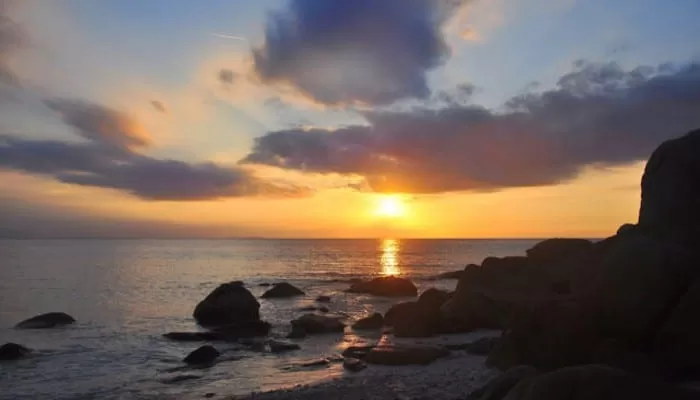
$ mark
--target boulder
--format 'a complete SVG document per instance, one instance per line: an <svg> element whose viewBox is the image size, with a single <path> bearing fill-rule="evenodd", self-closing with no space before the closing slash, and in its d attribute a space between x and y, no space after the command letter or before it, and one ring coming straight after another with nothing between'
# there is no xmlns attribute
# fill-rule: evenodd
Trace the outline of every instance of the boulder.
<svg viewBox="0 0 700 400"><path fill-rule="evenodd" d="M527 257L535 262L542 263L554 263L563 259L583 256L592 251L594 247L591 241L584 239L571 239L556 238L552 239L548 239L538 243L530 249L526 251Z"/></svg>
<svg viewBox="0 0 700 400"><path fill-rule="evenodd" d="M328 313L330 311L328 307L322 306L318 308L318 311L324 313Z"/></svg>
<svg viewBox="0 0 700 400"><path fill-rule="evenodd" d="M440 333L456 333L470 331L471 327L464 325L458 320L448 318L441 315L441 306L452 296L448 292L432 288L425 291L420 297L418 301L412 302L405 302L396 304L390 308L385 317L385 325L394 327L394 334L398 337L428 337Z"/></svg>
<svg viewBox="0 0 700 400"><path fill-rule="evenodd" d="M290 332L287 334L286 338L291 339L301 339L307 337L308 334L304 327L300 325L296 325L292 324L292 328Z"/></svg>
<svg viewBox="0 0 700 400"><path fill-rule="evenodd" d="M174 341L183 342L189 342L212 341L219 340L218 336L211 332L170 332L163 334L163 337Z"/></svg>
<svg viewBox="0 0 700 400"><path fill-rule="evenodd" d="M208 365L214 363L221 354L213 346L209 345L205 345L195 350L183 359L183 362L189 365Z"/></svg>
<svg viewBox="0 0 700 400"><path fill-rule="evenodd" d="M77 321L71 316L62 312L50 312L33 317L18 323L14 328L21 329L45 329L68 325Z"/></svg>
<svg viewBox="0 0 700 400"><path fill-rule="evenodd" d="M486 356L490 353L497 344L501 338L495 337L486 337L477 340L473 342L467 344L465 347L466 352L473 355Z"/></svg>
<svg viewBox="0 0 700 400"><path fill-rule="evenodd" d="M664 142L653 152L646 166L642 180L642 197L638 225L642 228L652 230L675 241L697 247L700 241L700 183L700 128L676 139Z"/></svg>
<svg viewBox="0 0 700 400"><path fill-rule="evenodd" d="M305 333L309 334L340 333L344 332L345 325L341 322L339 318L330 317L313 314L306 314L301 317L291 322L294 332L294 328L298 327L302 328Z"/></svg>
<svg viewBox="0 0 700 400"><path fill-rule="evenodd" d="M430 288L423 292L420 296L418 302L421 306L435 312L439 312L440 307L451 297L450 293L446 291L434 288Z"/></svg>
<svg viewBox="0 0 700 400"><path fill-rule="evenodd" d="M352 372L358 372L366 368L367 364L363 361L358 359L352 358L345 358L343 361L343 368Z"/></svg>
<svg viewBox="0 0 700 400"><path fill-rule="evenodd" d="M464 271L465 270L459 270L455 271L451 271L442 273L435 276L434 279L441 280L443 280L460 279Z"/></svg>
<svg viewBox="0 0 700 400"><path fill-rule="evenodd" d="M330 303L331 301L331 297L323 295L316 297L316 302L323 303Z"/></svg>
<svg viewBox="0 0 700 400"><path fill-rule="evenodd" d="M260 321L259 311L260 305L256 298L244 287L242 282L238 281L223 284L218 287L196 306L193 315L196 321L203 326L211 326L237 324L243 324Z"/></svg>
<svg viewBox="0 0 700 400"><path fill-rule="evenodd" d="M357 330L376 330L381 328L384 324L384 319L381 313L375 313L370 316L363 318L357 321L352 327Z"/></svg>
<svg viewBox="0 0 700 400"><path fill-rule="evenodd" d="M605 365L635 374L641 376L645 376L653 378L661 376L661 370L652 360L649 356L638 350L632 348L625 343L615 339L607 339L596 349L590 361L593 364L598 364Z"/></svg>
<svg viewBox="0 0 700 400"><path fill-rule="evenodd" d="M14 343L6 343L0 347L0 360L4 361L17 360L25 357L31 353L30 349L24 346Z"/></svg>
<svg viewBox="0 0 700 400"><path fill-rule="evenodd" d="M286 282L282 282L276 284L270 289L265 292L261 297L265 299L274 298L288 298L297 296L301 296L305 295L305 292Z"/></svg>
<svg viewBox="0 0 700 400"><path fill-rule="evenodd" d="M411 346L389 345L383 346L376 346L367 354L364 360L367 364L388 365L424 365L429 364L437 359L448 355L450 351L445 348L432 346Z"/></svg>
<svg viewBox="0 0 700 400"><path fill-rule="evenodd" d="M533 366L520 366L514 367L489 381L487 384L471 393L466 400L503 400L510 390L523 380L532 378L537 376L538 372Z"/></svg>
<svg viewBox="0 0 700 400"><path fill-rule="evenodd" d="M654 340L654 353L660 361L671 368L677 373L683 375L700 375L700 317L700 280L696 280L670 312L660 327Z"/></svg>
<svg viewBox="0 0 700 400"><path fill-rule="evenodd" d="M376 346L372 345L367 346L352 346L347 348L342 352L342 356L348 358L364 359L369 352Z"/></svg>
<svg viewBox="0 0 700 400"><path fill-rule="evenodd" d="M296 350L300 350L300 346L298 344L279 341L271 340L268 344L272 353L278 353Z"/></svg>
<svg viewBox="0 0 700 400"><path fill-rule="evenodd" d="M667 383L634 375L623 371L605 366L595 365L582 365L573 367L564 368L521 380L508 394L503 400L617 400L624 399L647 400L687 400L696 399L698 395Z"/></svg>
<svg viewBox="0 0 700 400"><path fill-rule="evenodd" d="M364 281L355 283L346 291L352 293L365 293L377 296L390 297L408 297L417 296L417 288L409 279L391 276L374 278L370 281Z"/></svg>

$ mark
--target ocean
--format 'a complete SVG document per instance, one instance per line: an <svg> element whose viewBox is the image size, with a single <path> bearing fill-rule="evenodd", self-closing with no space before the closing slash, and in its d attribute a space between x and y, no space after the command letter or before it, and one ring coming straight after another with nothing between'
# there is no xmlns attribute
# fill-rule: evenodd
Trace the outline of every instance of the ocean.
<svg viewBox="0 0 700 400"><path fill-rule="evenodd" d="M35 350L34 356L20 361L0 363L0 399L135 399L202 398L205 394L239 395L312 383L343 375L342 365L336 363L316 368L300 366L310 360L335 357L350 344L377 341L379 333L355 333L348 329L345 335L325 335L300 340L301 350L282 354L257 353L241 350L234 344L215 344L223 354L223 361L205 370L182 371L182 358L201 344L172 342L162 337L165 332L198 330L191 316L196 304L220 283L240 280L258 297L267 289L259 284L287 281L304 290L307 296L286 300L261 300L261 317L273 325L272 336L283 338L289 330L289 321L303 314L300 308L313 305L317 295L331 295L330 312L348 317L348 323L375 311L385 313L397 300L345 293L349 279L388 275L398 275L411 278L421 291L431 287L453 290L457 281L430 279L438 273L461 269L468 263L480 263L486 256L520 255L539 240L311 240L234 239L228 240L0 240L0 343L17 342ZM21 320L49 311L63 311L78 319L75 325L51 330L17 330L12 327Z"/></svg>

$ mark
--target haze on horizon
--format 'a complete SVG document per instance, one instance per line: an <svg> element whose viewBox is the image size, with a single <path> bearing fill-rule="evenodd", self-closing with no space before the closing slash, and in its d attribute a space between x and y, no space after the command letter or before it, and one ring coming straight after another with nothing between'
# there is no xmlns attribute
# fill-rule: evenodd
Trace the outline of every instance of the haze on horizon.
<svg viewBox="0 0 700 400"><path fill-rule="evenodd" d="M0 237L358 237L465 238L602 237L613 233L620 224L636 221L644 162L659 143L700 127L700 1L622 0L614 2L599 0L285 0L178 2L167 0L0 0Z"/></svg>

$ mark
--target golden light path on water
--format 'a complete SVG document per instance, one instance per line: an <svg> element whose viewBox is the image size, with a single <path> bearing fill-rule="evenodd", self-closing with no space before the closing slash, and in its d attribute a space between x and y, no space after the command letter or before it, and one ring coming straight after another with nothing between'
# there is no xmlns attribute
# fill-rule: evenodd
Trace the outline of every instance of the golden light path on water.
<svg viewBox="0 0 700 400"><path fill-rule="evenodd" d="M398 254L400 250L400 242L396 239L383 239L381 245L382 252L380 261L382 269L382 274L385 276L391 276L400 275L400 270L399 265Z"/></svg>

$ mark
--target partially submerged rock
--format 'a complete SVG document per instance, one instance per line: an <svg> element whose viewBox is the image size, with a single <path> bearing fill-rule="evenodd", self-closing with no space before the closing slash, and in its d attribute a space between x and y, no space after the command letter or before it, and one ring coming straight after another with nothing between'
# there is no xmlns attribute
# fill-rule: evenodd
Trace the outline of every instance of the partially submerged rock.
<svg viewBox="0 0 700 400"><path fill-rule="evenodd" d="M31 350L28 348L19 344L13 343L6 343L0 347L0 360L4 361L8 361L17 360L25 357L31 353Z"/></svg>
<svg viewBox="0 0 700 400"><path fill-rule="evenodd" d="M256 298L244 287L242 282L238 281L220 285L195 307L193 316L200 325L207 326L245 324L260 321L259 309L260 305Z"/></svg>
<svg viewBox="0 0 700 400"><path fill-rule="evenodd" d="M68 325L77 321L71 316L62 312L50 312L33 317L18 323L14 328L21 329L45 329Z"/></svg>
<svg viewBox="0 0 700 400"><path fill-rule="evenodd" d="M213 364L220 355L219 351L211 345L205 345L195 350L183 359L183 362L189 365L206 365Z"/></svg>
<svg viewBox="0 0 700 400"><path fill-rule="evenodd" d="M366 346L352 346L347 348L342 352L342 356L348 358L364 359L369 352L376 346L372 345Z"/></svg>
<svg viewBox="0 0 700 400"><path fill-rule="evenodd" d="M279 353L296 350L300 350L300 346L298 344L286 342L271 340L268 344L272 353Z"/></svg>
<svg viewBox="0 0 700 400"><path fill-rule="evenodd" d="M352 293L365 293L377 296L390 297L412 297L417 295L417 288L409 279L391 276L375 278L369 281L363 281L352 284L350 288L346 291Z"/></svg>
<svg viewBox="0 0 700 400"><path fill-rule="evenodd" d="M291 322L293 329L297 327L301 328L305 333L309 334L340 333L344 332L345 326L338 318L331 317L314 314L306 314L301 317Z"/></svg>
<svg viewBox="0 0 700 400"><path fill-rule="evenodd" d="M301 296L305 295L305 292L290 284L286 282L282 282L276 284L270 289L264 293L261 297L265 299L276 298L288 298L297 296Z"/></svg>
<svg viewBox="0 0 700 400"><path fill-rule="evenodd" d="M234 342L242 338L246 338L267 336L271 328L269 323L262 321L251 321L251 322L229 325L225 325L214 327L211 331L201 332L170 332L163 335L165 338L176 341L186 342L209 341L215 341Z"/></svg>
<svg viewBox="0 0 700 400"><path fill-rule="evenodd" d="M413 346L388 345L384 346L377 346L370 350L364 359L368 364L389 365L424 365L429 364L441 357L447 356L450 352L446 348L431 346Z"/></svg>
<svg viewBox="0 0 700 400"><path fill-rule="evenodd" d="M367 364L363 361L355 358L345 358L343 361L343 368L352 372L358 372L366 368Z"/></svg>
<svg viewBox="0 0 700 400"><path fill-rule="evenodd" d="M359 320L353 325L353 329L362 330L375 330L379 329L383 326L384 322L383 316L379 313L375 313L370 316L363 318Z"/></svg>
<svg viewBox="0 0 700 400"><path fill-rule="evenodd" d="M331 297L329 296L323 295L316 297L316 302L325 303L330 303L331 301Z"/></svg>

